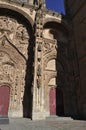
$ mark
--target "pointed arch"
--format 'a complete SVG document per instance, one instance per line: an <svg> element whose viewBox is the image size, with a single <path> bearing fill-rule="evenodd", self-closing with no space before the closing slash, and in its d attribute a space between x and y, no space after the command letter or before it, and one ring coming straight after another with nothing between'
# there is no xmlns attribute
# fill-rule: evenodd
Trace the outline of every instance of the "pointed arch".
<svg viewBox="0 0 86 130"><path fill-rule="evenodd" d="M7 9L13 12L18 13L22 16L28 21L29 21L32 27L33 27L34 23L34 22L30 15L28 14L22 9L17 6L11 5L13 4L5 3L0 3L0 9L2 9L6 10Z"/></svg>

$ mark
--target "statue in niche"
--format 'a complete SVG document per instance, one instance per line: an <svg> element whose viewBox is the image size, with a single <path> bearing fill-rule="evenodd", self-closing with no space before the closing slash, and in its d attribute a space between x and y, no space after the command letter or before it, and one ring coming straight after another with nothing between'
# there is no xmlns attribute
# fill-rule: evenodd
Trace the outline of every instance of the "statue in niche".
<svg viewBox="0 0 86 130"><path fill-rule="evenodd" d="M20 25L17 27L16 36L22 40L27 39L29 38L28 33L26 29L23 25Z"/></svg>
<svg viewBox="0 0 86 130"><path fill-rule="evenodd" d="M37 76L41 76L41 69L40 65L38 65L37 74Z"/></svg>
<svg viewBox="0 0 86 130"><path fill-rule="evenodd" d="M41 86L41 77L38 77L37 80L37 87L40 88Z"/></svg>

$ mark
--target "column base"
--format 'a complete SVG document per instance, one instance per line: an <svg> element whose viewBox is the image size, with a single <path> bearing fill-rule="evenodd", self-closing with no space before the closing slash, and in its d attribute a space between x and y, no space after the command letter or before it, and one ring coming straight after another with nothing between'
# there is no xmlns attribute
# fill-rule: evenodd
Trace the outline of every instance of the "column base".
<svg viewBox="0 0 86 130"><path fill-rule="evenodd" d="M9 111L8 113L8 117L23 117L23 112L19 110L15 110L17 111Z"/></svg>
<svg viewBox="0 0 86 130"><path fill-rule="evenodd" d="M47 116L48 118L49 114L48 112L33 112L32 116L32 120L45 120L46 118Z"/></svg>
<svg viewBox="0 0 86 130"><path fill-rule="evenodd" d="M0 124L9 124L9 118L8 117L0 116Z"/></svg>

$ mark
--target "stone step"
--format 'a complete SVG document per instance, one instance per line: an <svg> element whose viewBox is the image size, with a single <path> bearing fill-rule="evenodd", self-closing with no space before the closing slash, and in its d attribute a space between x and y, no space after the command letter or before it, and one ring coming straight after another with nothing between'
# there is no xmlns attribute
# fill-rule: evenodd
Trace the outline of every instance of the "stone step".
<svg viewBox="0 0 86 130"><path fill-rule="evenodd" d="M4 118L6 117L0 117L0 124L9 124L9 118L8 117Z"/></svg>
<svg viewBox="0 0 86 130"><path fill-rule="evenodd" d="M64 117L54 116L50 116L45 118L47 119L45 120L50 121L71 121L74 120L70 117Z"/></svg>
<svg viewBox="0 0 86 130"><path fill-rule="evenodd" d="M17 117L19 118L15 117L10 117L9 120L10 123L15 122L15 123L18 122L28 122L32 120L29 118Z"/></svg>

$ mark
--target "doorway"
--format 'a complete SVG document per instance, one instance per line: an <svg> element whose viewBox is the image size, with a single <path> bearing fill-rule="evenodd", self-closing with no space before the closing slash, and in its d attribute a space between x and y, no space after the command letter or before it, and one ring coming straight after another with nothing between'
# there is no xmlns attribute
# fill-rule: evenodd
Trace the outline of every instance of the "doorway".
<svg viewBox="0 0 86 130"><path fill-rule="evenodd" d="M50 115L56 115L56 88L52 87L50 90L49 97L50 111Z"/></svg>
<svg viewBox="0 0 86 130"><path fill-rule="evenodd" d="M6 86L7 85L4 85L0 86L0 116L4 117L2 116L8 116L9 103L10 95L10 87Z"/></svg>
<svg viewBox="0 0 86 130"><path fill-rule="evenodd" d="M64 116L64 106L63 95L63 91L59 88L57 86L56 95L56 115L60 116Z"/></svg>

